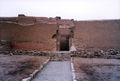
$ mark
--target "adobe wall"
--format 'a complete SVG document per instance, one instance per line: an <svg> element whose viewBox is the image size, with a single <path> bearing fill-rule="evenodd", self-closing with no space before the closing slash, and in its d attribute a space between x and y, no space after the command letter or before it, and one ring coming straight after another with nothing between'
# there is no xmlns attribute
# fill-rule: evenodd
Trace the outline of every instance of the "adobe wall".
<svg viewBox="0 0 120 81"><path fill-rule="evenodd" d="M76 23L76 26L74 34L74 44L78 51L80 49L91 48L107 49L111 48L120 49L120 20L106 20L102 21L80 21Z"/></svg>
<svg viewBox="0 0 120 81"><path fill-rule="evenodd" d="M13 49L18 49L29 50L33 50L48 51L52 51L56 50L56 40L54 39L52 39L52 35L54 35L55 34L57 29L57 25L55 24L38 23L36 23L32 25L24 26L26 23L22 25L13 23L0 23L0 40L12 40L12 45ZM29 24L28 22L27 24Z"/></svg>
<svg viewBox="0 0 120 81"><path fill-rule="evenodd" d="M52 36L56 34L57 27L58 23L55 18L33 17L19 16L21 17L7 18L0 18L0 40L11 40L12 42L12 47L15 49L33 50L48 51L54 51L57 49L58 49L59 44L57 44L57 42L56 38L52 38ZM108 49L112 48L119 49L120 49L120 20L102 20L100 21L76 21L76 26L73 32L74 38L70 39L71 43L72 42L70 46L73 45L78 49L76 50L89 48ZM59 21L59 23L64 25L65 24L69 25L69 21L73 22L70 20L63 20L63 19ZM62 31L61 32L61 34L67 34L69 33L67 29L63 30L62 28L58 30Z"/></svg>

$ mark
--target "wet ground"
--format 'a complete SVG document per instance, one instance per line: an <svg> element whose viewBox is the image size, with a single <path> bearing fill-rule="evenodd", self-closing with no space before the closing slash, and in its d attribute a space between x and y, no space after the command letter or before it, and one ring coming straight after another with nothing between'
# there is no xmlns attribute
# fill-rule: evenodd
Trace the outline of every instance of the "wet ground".
<svg viewBox="0 0 120 81"><path fill-rule="evenodd" d="M85 58L75 57L71 59L74 65L76 77L77 81L120 81L120 60L118 59L111 59L93 58ZM1 55L0 53L0 81L21 81L21 79L28 77L34 70L40 67L40 65L44 65L42 64L49 58L47 57L36 56L18 55L9 56L7 55ZM69 61L50 61L37 75L32 81L72 81L72 75L71 62Z"/></svg>
<svg viewBox="0 0 120 81"><path fill-rule="evenodd" d="M70 61L50 61L46 67L44 68L43 69L40 73L39 71L39 74L31 81L72 81L72 74L71 65Z"/></svg>

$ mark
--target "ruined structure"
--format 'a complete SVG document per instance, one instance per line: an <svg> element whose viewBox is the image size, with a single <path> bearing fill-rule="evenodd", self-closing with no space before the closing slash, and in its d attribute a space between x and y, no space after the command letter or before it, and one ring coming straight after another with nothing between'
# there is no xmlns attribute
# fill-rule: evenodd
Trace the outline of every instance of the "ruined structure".
<svg viewBox="0 0 120 81"><path fill-rule="evenodd" d="M30 50L49 51L69 51L72 45L73 46L78 50L83 49L95 48L96 49L112 49L110 48L120 49L120 20L113 20L87 21L76 21L72 20L62 19L59 17L54 18L38 17L32 17L26 16L23 14L21 14L17 16L19 17L6 17L0 18L0 40L4 40L11 41L11 48L15 50L17 49L26 50Z"/></svg>
<svg viewBox="0 0 120 81"><path fill-rule="evenodd" d="M22 17L20 14L20 16L13 18L0 18L0 40L7 40L11 41L12 45L12 49L16 49L29 50L38 50L42 51L46 50L47 51L56 50L56 40L52 38L52 34L53 35L55 34L57 29L57 25L55 24L48 23L44 22L46 23L40 21L34 17L27 17L22 15Z"/></svg>
<svg viewBox="0 0 120 81"><path fill-rule="evenodd" d="M107 49L116 49L120 50L120 20L101 20L97 21L78 21L76 25L74 36L74 43L77 49L93 48L94 50L94 48L106 50Z"/></svg>
<svg viewBox="0 0 120 81"><path fill-rule="evenodd" d="M74 35L74 29L75 27L74 20L68 20L70 21L66 20L63 20L65 21L58 20L57 22L58 26L58 29L56 35L57 33L57 50L60 51L69 51L70 47L72 46L72 42Z"/></svg>

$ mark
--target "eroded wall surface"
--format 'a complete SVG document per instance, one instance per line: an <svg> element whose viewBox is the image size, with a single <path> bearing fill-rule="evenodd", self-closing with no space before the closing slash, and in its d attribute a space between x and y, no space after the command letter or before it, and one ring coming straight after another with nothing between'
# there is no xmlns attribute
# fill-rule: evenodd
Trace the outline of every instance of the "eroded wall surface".
<svg viewBox="0 0 120 81"><path fill-rule="evenodd" d="M74 45L76 46L77 50L81 49L92 48L107 49L113 48L116 49L120 49L120 20L104 20L102 21L78 21L76 24L76 26L74 34Z"/></svg>
<svg viewBox="0 0 120 81"><path fill-rule="evenodd" d="M56 38L51 38L56 34L56 30L58 30L58 26L57 22L55 18L34 17L24 17L24 16L22 17L3 18L0 18L0 40L11 40L12 42L12 48L15 49L33 50L48 51L55 51L59 45L55 45L57 44L57 42ZM72 43L70 44L75 46L77 50L89 48L108 49L114 48L115 49L120 49L120 20L103 20L99 21L77 21L75 22L75 26L73 34L74 35L71 41ZM65 21L69 21L71 20L67 20L61 19L63 20L59 20L61 24L65 24L69 25L69 23ZM69 27L66 27L65 30L59 30L64 34L68 34L67 29Z"/></svg>
<svg viewBox="0 0 120 81"><path fill-rule="evenodd" d="M9 23L11 22L1 22L0 25L0 40L11 40L12 42L12 48L15 49L31 50L49 51L55 51L56 49L56 40L52 38L52 34L53 35L55 34L57 29L57 25L55 24L49 24L36 22L34 19L28 18L27 19L25 18L21 19L15 19L18 21L13 22Z"/></svg>

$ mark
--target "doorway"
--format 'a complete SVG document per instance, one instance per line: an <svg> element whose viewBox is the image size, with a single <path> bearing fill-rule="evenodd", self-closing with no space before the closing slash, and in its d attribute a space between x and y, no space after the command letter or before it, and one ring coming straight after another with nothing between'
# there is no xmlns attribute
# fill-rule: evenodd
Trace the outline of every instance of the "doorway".
<svg viewBox="0 0 120 81"><path fill-rule="evenodd" d="M69 38L65 37L61 37L60 44L60 51L69 51Z"/></svg>

